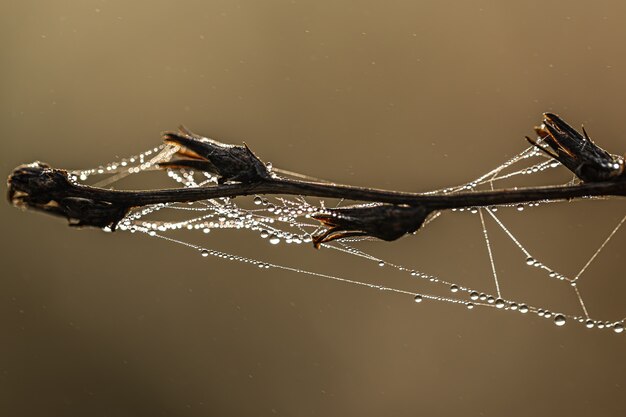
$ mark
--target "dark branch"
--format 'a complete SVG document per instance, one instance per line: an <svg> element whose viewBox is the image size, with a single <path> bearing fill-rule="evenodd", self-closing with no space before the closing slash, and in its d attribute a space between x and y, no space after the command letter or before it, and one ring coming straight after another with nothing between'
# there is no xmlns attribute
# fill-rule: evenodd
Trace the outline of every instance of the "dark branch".
<svg viewBox="0 0 626 417"><path fill-rule="evenodd" d="M581 135L555 115L546 114L542 126L536 130L547 135L546 142L552 150L543 147L529 139L534 144L557 159L576 174L583 181L580 185L509 189L475 192L462 192L439 195L427 195L280 178L273 175L263 162L246 146L227 145L195 135L183 129L178 133L165 133L164 139L181 147L178 159L161 164L162 167L184 167L205 170L219 176L219 185L195 188L140 191L119 191L74 184L69 180L67 171L51 168L41 162L17 167L8 179L8 199L18 207L33 209L64 217L77 226L115 227L131 208L160 203L187 202L216 198L263 194L299 195L381 203L374 206L358 206L335 209L313 216L329 228L313 240L316 247L325 242L350 236L370 236L390 241L418 230L428 215L435 211L447 209L573 199L598 196L626 196L626 178L623 158L610 154L591 142L587 135Z"/></svg>

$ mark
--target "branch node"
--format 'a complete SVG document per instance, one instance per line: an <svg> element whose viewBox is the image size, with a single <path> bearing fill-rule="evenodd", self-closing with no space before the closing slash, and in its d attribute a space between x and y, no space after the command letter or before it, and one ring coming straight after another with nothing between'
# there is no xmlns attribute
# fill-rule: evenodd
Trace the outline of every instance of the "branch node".
<svg viewBox="0 0 626 417"><path fill-rule="evenodd" d="M181 126L178 132L165 132L162 136L165 142L175 144L181 148L176 154L185 158L158 164L162 167L187 167L212 173L219 176L218 183L223 184L229 182L238 182L246 184L261 182L272 179L271 172L263 162L250 150L246 144L240 145L225 144L193 133Z"/></svg>
<svg viewBox="0 0 626 417"><path fill-rule="evenodd" d="M432 210L423 205L412 206L383 204L378 205L364 205L329 209L325 212L311 216L329 228L324 232L313 237L314 247L319 248L321 244L335 240L355 236L368 236L377 238L387 241L393 241L409 233L416 232L421 226Z"/></svg>

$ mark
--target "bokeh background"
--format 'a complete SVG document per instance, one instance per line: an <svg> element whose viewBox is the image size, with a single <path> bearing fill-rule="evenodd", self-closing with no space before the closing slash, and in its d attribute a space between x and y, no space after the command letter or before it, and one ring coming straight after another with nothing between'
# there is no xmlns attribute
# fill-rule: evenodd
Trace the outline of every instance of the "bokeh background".
<svg viewBox="0 0 626 417"><path fill-rule="evenodd" d="M583 121L596 141L613 152L624 152L626 93L626 3L619 1L392 1L230 1L8 0L0 17L0 118L3 146L0 167L5 176L20 163L41 159L61 168L86 168L156 146L161 132L183 123L198 132L238 144L244 139L261 157L281 167L340 182L421 192L470 180L519 152L544 111L556 111L577 126ZM10 416L266 416L415 416L626 415L626 337L569 323L560 329L543 318L424 302L417 306L407 297L276 271L260 272L246 265L199 257L196 252L148 237L67 228L65 221L14 209L8 203L0 204L2 277L0 281L0 414ZM546 205L518 215L502 213L529 246L568 273L576 272L623 214L623 201ZM489 290L489 268L476 217L452 214L418 237L372 246L388 256L457 282L482 279ZM353 266L351 257L328 258L308 247L274 248L241 232L217 232L205 237L205 245L282 260L286 264L355 275L361 280L386 283L386 270L370 265ZM619 234L579 284L593 316L617 319L626 315L623 250L626 234ZM519 291L524 299L578 313L571 291L544 278L534 281L531 272L517 271L504 253L498 266L504 291ZM392 285L416 289L404 276ZM498 256L508 245L494 235Z"/></svg>

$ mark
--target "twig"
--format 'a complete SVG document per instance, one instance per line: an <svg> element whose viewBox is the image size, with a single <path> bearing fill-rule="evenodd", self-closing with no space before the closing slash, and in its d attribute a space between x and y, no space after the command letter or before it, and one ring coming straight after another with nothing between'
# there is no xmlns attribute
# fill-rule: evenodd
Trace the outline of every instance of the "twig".
<svg viewBox="0 0 626 417"><path fill-rule="evenodd" d="M161 203L188 202L224 197L252 195L286 194L376 202L382 204L331 209L313 216L329 228L314 238L315 247L327 241L350 236L370 236L390 241L418 230L428 215L435 211L449 209L572 199L599 196L626 196L626 178L623 158L608 153L580 134L555 115L546 114L538 133L545 134L550 149L537 145L535 141L528 140L561 162L584 181L580 185L525 188L474 192L461 192L439 195L429 195L391 191L290 179L277 177L247 146L229 145L198 136L184 129L164 134L164 139L179 146L182 159L160 163L161 168L180 167L206 171L218 175L218 185L194 188L141 191L116 191L71 183L65 170L55 169L39 162L17 167L8 179L8 198L14 205L65 217L75 226L115 227L131 208Z"/></svg>

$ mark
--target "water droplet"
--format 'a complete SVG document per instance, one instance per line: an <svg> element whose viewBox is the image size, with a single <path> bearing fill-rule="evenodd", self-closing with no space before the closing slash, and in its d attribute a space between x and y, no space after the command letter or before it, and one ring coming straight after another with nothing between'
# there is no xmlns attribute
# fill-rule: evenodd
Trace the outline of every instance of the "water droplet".
<svg viewBox="0 0 626 417"><path fill-rule="evenodd" d="M262 230L260 234L261 238L262 238L266 239L265 238L269 237L270 234L269 231L265 230Z"/></svg>
<svg viewBox="0 0 626 417"><path fill-rule="evenodd" d="M529 311L529 307L524 304L523 304L519 306L519 311L524 314L528 313Z"/></svg>
<svg viewBox="0 0 626 417"><path fill-rule="evenodd" d="M451 284L450 291L454 293L455 293L459 291L459 287L457 285L453 284L452 286Z"/></svg>
<svg viewBox="0 0 626 417"><path fill-rule="evenodd" d="M423 301L423 297L421 295L417 294L416 296L415 294L414 301L417 303L421 303Z"/></svg>
<svg viewBox="0 0 626 417"><path fill-rule="evenodd" d="M203 233L207 234L211 232L210 228L204 228L203 231Z"/></svg>
<svg viewBox="0 0 626 417"><path fill-rule="evenodd" d="M585 324L586 328L590 328L589 329L593 328L595 324L593 320L589 319L587 320L586 320Z"/></svg>
<svg viewBox="0 0 626 417"><path fill-rule="evenodd" d="M622 333L624 330L624 325L621 323L615 323L613 326L613 331L616 333Z"/></svg>
<svg viewBox="0 0 626 417"><path fill-rule="evenodd" d="M253 199L255 205L261 205L263 201L261 197L259 196L254 197L254 201Z"/></svg>
<svg viewBox="0 0 626 417"><path fill-rule="evenodd" d="M383 261L379 261L378 264L379 267L381 267L385 266L385 262Z"/></svg>
<svg viewBox="0 0 626 417"><path fill-rule="evenodd" d="M201 256L206 257L208 257L209 253L210 252L206 249L202 249L201 252Z"/></svg>
<svg viewBox="0 0 626 417"><path fill-rule="evenodd" d="M273 235L269 237L269 242L274 245L278 244L280 242L280 238L278 236L274 235Z"/></svg>
<svg viewBox="0 0 626 417"><path fill-rule="evenodd" d="M493 296L489 296L487 299L487 303L492 304L495 302L495 298Z"/></svg>
<svg viewBox="0 0 626 417"><path fill-rule="evenodd" d="M467 310L468 309L472 309L474 308L474 304L470 302L466 303Z"/></svg>
<svg viewBox="0 0 626 417"><path fill-rule="evenodd" d="M527 258L526 259L526 264L530 266L536 265L535 264L536 260L534 258L530 257L529 257Z"/></svg>
<svg viewBox="0 0 626 417"><path fill-rule="evenodd" d="M554 318L554 322L556 324L554 325L561 326L565 325L566 321L566 317L564 315L560 314L556 314Z"/></svg>
<svg viewBox="0 0 626 417"><path fill-rule="evenodd" d="M506 304L504 300L500 298L498 298L495 303L496 307L500 309L505 307L505 303Z"/></svg>
<svg viewBox="0 0 626 417"><path fill-rule="evenodd" d="M479 299L479 295L478 292L474 291L470 293L470 299L475 301Z"/></svg>
<svg viewBox="0 0 626 417"><path fill-rule="evenodd" d="M517 206L517 210L519 211L523 211L524 209L524 205L520 204L518 205Z"/></svg>

